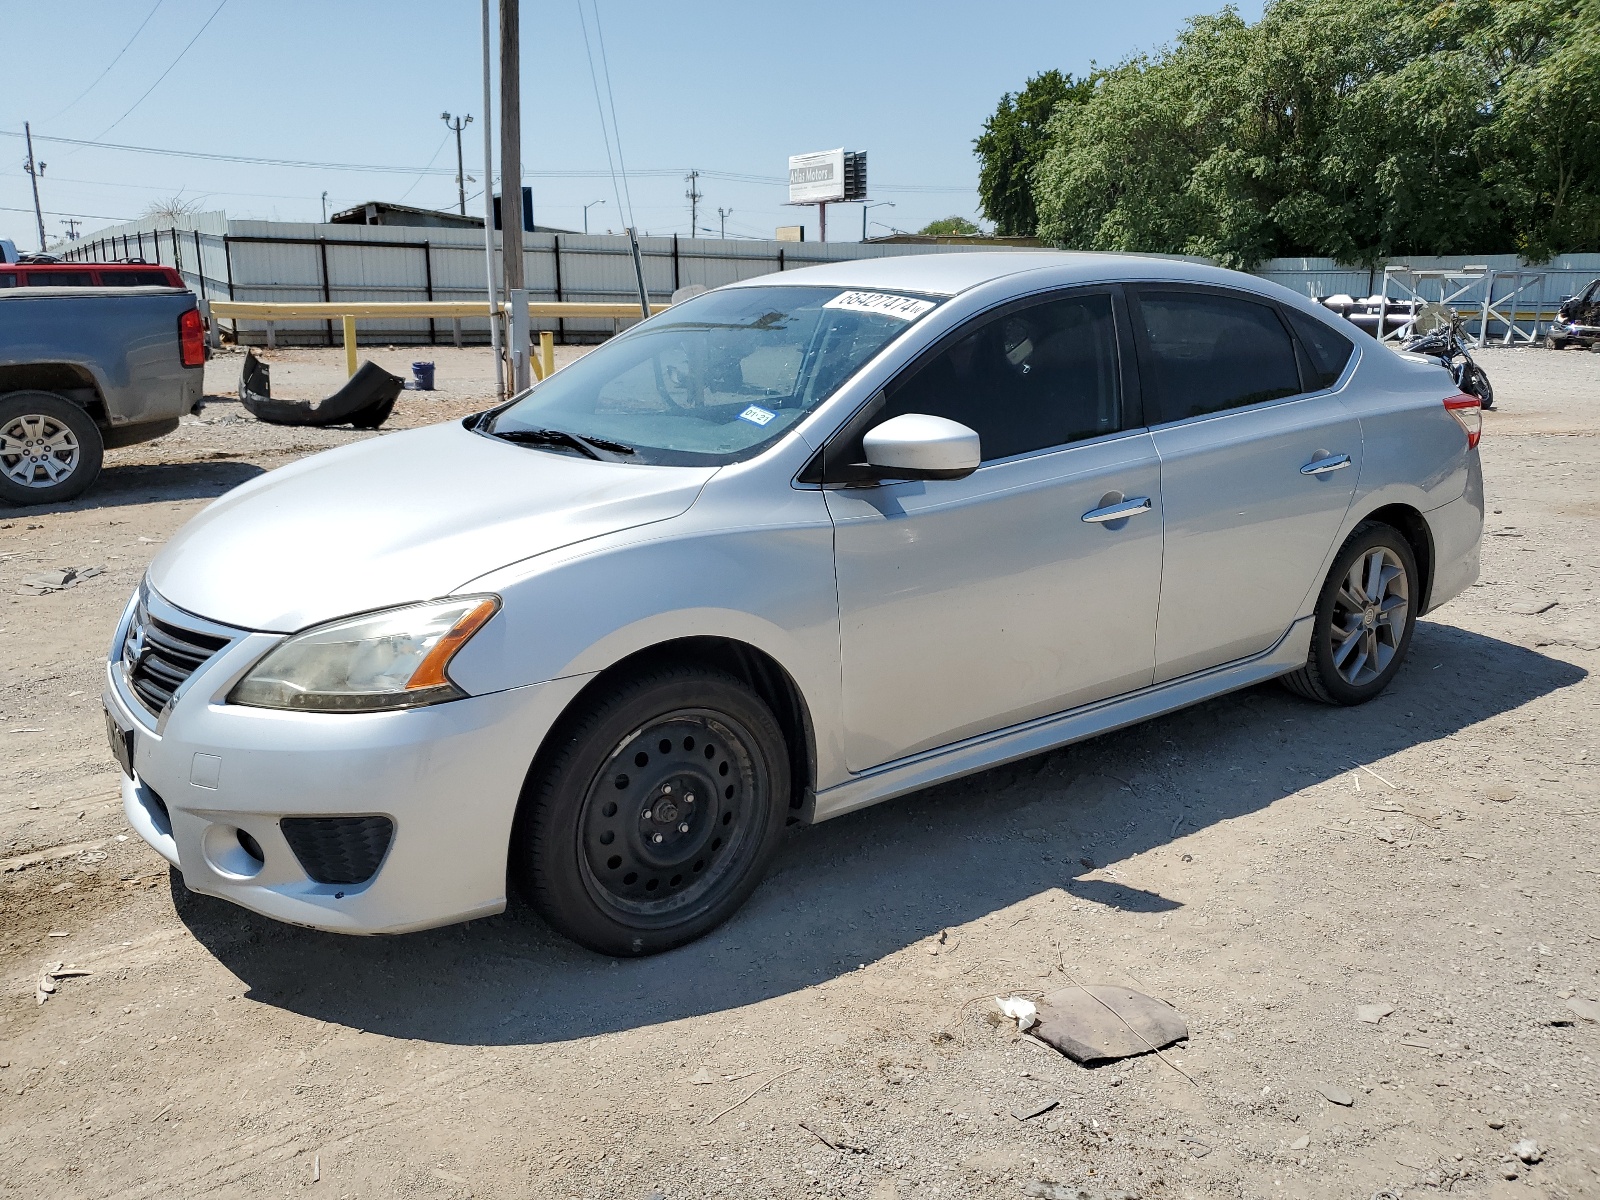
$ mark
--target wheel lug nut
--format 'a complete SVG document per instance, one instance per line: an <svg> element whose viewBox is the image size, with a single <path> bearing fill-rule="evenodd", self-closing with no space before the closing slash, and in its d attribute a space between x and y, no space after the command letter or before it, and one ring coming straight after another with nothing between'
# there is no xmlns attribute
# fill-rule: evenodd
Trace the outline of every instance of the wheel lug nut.
<svg viewBox="0 0 1600 1200"><path fill-rule="evenodd" d="M642 814L643 818L647 820L652 818L654 812L650 809L646 809Z"/></svg>
<svg viewBox="0 0 1600 1200"><path fill-rule="evenodd" d="M652 834L652 843L659 844L664 841L664 837L661 833Z"/></svg>
<svg viewBox="0 0 1600 1200"><path fill-rule="evenodd" d="M672 785L668 784L664 785L662 790L664 795L671 795L673 788L672 790Z"/></svg>
<svg viewBox="0 0 1600 1200"><path fill-rule="evenodd" d="M681 823L678 827L678 831L681 833L688 833L690 826L686 823Z"/></svg>
<svg viewBox="0 0 1600 1200"><path fill-rule="evenodd" d="M685 794L684 800L686 804L692 804L695 798L692 793Z"/></svg>

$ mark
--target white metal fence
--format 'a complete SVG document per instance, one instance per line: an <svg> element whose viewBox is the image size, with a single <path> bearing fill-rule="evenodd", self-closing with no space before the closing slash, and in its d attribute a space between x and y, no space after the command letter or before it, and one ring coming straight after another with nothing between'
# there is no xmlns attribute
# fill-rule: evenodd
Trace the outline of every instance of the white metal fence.
<svg viewBox="0 0 1600 1200"><path fill-rule="evenodd" d="M482 231L470 229L414 228L231 220L217 211L174 222L147 221L106 228L69 245L62 256L83 261L113 261L134 258L175 266L202 298L244 301L477 301L485 292ZM981 249L976 247L670 238L641 238L644 272L652 302L666 302L677 288L693 284L712 286L823 261ZM1600 273L1600 254L1574 254L1531 267L1512 255L1394 260L1415 273L1485 267L1485 285L1455 302L1472 311L1484 301L1515 320L1524 337L1540 332L1562 297L1579 291ZM532 300L627 302L637 298L631 254L625 235L524 234L527 287ZM1371 295L1384 286L1384 269L1354 269L1327 259L1275 259L1262 264L1256 273L1308 296ZM487 320L422 320L389 320L380 325L364 322L359 332L363 342L487 342ZM275 336L285 344L336 344L340 336L331 321L279 322ZM617 322L603 319L534 322L534 329L551 329L561 341L593 341L613 333ZM265 322L240 321L237 333L247 344L265 341ZM1489 337L1502 337L1506 323L1491 315ZM1516 287L1522 288L1509 306L1498 303Z"/></svg>

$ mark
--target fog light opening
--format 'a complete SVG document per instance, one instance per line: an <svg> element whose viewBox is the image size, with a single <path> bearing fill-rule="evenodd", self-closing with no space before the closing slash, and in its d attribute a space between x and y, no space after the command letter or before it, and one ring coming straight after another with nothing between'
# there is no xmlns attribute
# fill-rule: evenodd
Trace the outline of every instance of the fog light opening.
<svg viewBox="0 0 1600 1200"><path fill-rule="evenodd" d="M237 833L237 840L241 848L249 855L259 863L264 863L264 853L258 841L247 831L240 829Z"/></svg>

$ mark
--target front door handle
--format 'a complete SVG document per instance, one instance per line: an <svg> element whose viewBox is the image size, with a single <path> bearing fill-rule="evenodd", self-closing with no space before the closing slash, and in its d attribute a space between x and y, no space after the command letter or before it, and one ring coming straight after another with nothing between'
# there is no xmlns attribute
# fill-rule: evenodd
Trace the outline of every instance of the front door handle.
<svg viewBox="0 0 1600 1200"><path fill-rule="evenodd" d="M1300 470L1302 475L1319 475L1342 469L1352 464L1349 454L1335 454L1316 458L1303 466Z"/></svg>
<svg viewBox="0 0 1600 1200"><path fill-rule="evenodd" d="M1124 519L1151 511L1153 501L1148 497L1130 497L1102 507L1095 508L1082 515L1082 521L1089 523L1106 523Z"/></svg>

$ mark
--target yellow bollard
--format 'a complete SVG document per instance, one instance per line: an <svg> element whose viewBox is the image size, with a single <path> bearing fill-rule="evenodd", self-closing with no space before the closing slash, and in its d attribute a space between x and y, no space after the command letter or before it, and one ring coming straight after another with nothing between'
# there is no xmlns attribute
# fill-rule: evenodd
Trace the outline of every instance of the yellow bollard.
<svg viewBox="0 0 1600 1200"><path fill-rule="evenodd" d="M539 336L540 346L540 355L543 365L542 378L547 378L555 371L553 333L550 331L541 331Z"/></svg>
<svg viewBox="0 0 1600 1200"><path fill-rule="evenodd" d="M544 378L544 374L541 368L541 363L538 356L530 354L529 364L533 377L536 382L542 382Z"/></svg>
<svg viewBox="0 0 1600 1200"><path fill-rule="evenodd" d="M343 337L348 376L354 376L357 370L356 318L352 316L347 315L342 317Z"/></svg>

